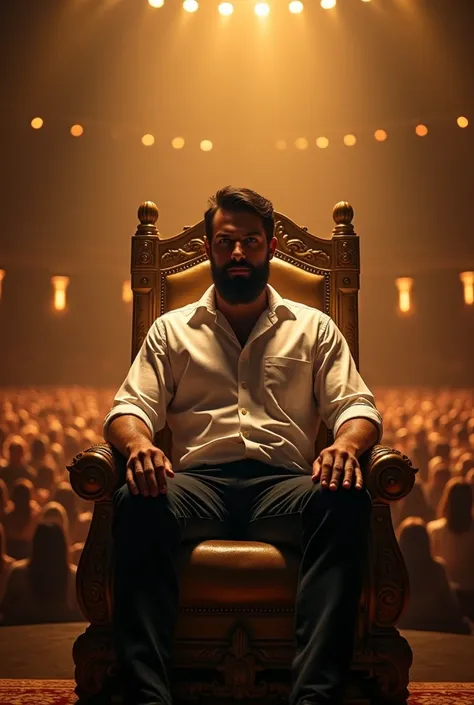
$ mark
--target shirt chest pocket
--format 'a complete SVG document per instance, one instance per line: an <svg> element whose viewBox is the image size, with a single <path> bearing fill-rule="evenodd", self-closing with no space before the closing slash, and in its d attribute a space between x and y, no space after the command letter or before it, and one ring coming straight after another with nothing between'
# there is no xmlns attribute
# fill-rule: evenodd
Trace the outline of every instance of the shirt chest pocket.
<svg viewBox="0 0 474 705"><path fill-rule="evenodd" d="M264 397L271 407L274 403L284 411L306 410L313 395L312 362L293 358L268 356L264 358Z"/></svg>

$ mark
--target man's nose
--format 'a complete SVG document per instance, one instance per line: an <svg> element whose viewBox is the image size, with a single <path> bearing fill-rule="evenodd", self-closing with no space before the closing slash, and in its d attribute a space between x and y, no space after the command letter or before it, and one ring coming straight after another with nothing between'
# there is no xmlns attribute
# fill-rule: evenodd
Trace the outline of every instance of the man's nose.
<svg viewBox="0 0 474 705"><path fill-rule="evenodd" d="M238 242L236 242L232 253L232 257L241 260L244 256L241 244Z"/></svg>

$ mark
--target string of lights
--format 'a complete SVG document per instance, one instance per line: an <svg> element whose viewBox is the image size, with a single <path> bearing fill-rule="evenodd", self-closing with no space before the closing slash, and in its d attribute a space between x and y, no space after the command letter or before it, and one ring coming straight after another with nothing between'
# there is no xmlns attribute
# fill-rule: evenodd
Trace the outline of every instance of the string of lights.
<svg viewBox="0 0 474 705"><path fill-rule="evenodd" d="M326 149L332 145L343 144L347 147L353 147L357 145L359 137L368 137L378 142L386 142L389 138L389 130L378 128L368 134L366 130L357 133L351 132L330 137L322 135L311 140L306 137L298 137L292 141L285 139L278 139L274 145L277 150L283 151L292 147L301 151L309 149L313 145L320 149ZM465 115L450 119L436 120L437 123L442 122L464 129L470 126L469 120ZM409 128L416 137L424 138L429 134L430 130L427 124L421 123L413 123ZM74 124L68 128L71 136L77 138L82 137L89 129L93 129L97 126L92 122L86 131L85 125ZM180 150L188 146L188 141L182 136L177 136L167 140L173 149ZM146 147L152 147L156 141L155 135L151 133L146 133L134 139L140 139L142 145ZM45 127L45 119L41 117L34 117L29 124L35 130L40 130ZM208 139L204 139L199 142L199 148L204 152L210 152L214 147L214 142ZM402 127L406 127L406 122L393 125L390 134ZM114 129L111 125L111 134Z"/></svg>
<svg viewBox="0 0 474 705"><path fill-rule="evenodd" d="M267 17L271 11L271 5L266 2L254 2L254 10L255 14L260 17ZM228 1L217 4L217 10L223 16L231 16L234 12L234 4ZM304 9L304 4L302 0L290 0L288 3L288 9L291 14L301 14ZM187 13L194 13L199 10L200 4L197 0L184 0L182 7ZM337 5L337 0L319 0L319 4L322 9L327 10L334 9ZM166 0L148 0L148 4L153 8L158 9L165 7ZM372 0L361 0L361 2L370 3Z"/></svg>

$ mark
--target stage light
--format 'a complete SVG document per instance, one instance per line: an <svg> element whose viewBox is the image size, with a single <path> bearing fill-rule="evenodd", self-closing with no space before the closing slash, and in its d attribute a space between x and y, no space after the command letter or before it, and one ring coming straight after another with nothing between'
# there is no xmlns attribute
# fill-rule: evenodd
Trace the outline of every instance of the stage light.
<svg viewBox="0 0 474 705"><path fill-rule="evenodd" d="M220 14L224 16L229 16L233 13L234 9L232 3L228 2L223 2L219 5L218 9Z"/></svg>
<svg viewBox="0 0 474 705"><path fill-rule="evenodd" d="M269 15L270 11L270 6L266 3L257 3L255 6L254 10L256 15L260 17L265 17Z"/></svg>
<svg viewBox="0 0 474 705"><path fill-rule="evenodd" d="M427 135L428 133L428 129L425 125L421 124L416 126L415 131L417 135L422 137Z"/></svg>
<svg viewBox="0 0 474 705"><path fill-rule="evenodd" d="M131 286L131 280L126 280L123 282L122 291L122 301L125 303L131 303L133 300L133 292Z"/></svg>
<svg viewBox="0 0 474 705"><path fill-rule="evenodd" d="M329 140L325 137L318 137L316 140L316 146L319 148L323 149L327 148L329 144Z"/></svg>
<svg viewBox="0 0 474 705"><path fill-rule="evenodd" d="M467 118L465 117L458 117L457 119L457 123L460 128L466 128L469 124L469 122Z"/></svg>
<svg viewBox="0 0 474 705"><path fill-rule="evenodd" d="M308 148L308 140L305 138L299 138L295 140L295 144L296 148L300 150L304 150Z"/></svg>
<svg viewBox="0 0 474 705"><path fill-rule="evenodd" d="M355 145L357 141L357 139L355 135L351 134L348 134L344 136L343 140L345 145L350 147Z"/></svg>
<svg viewBox="0 0 474 705"><path fill-rule="evenodd" d="M51 280L53 287L53 311L64 311L66 308L66 291L70 281L69 277L63 276L52 276Z"/></svg>
<svg viewBox="0 0 474 705"><path fill-rule="evenodd" d="M321 0L320 4L323 9L331 9L335 7L336 5L336 0Z"/></svg>
<svg viewBox="0 0 474 705"><path fill-rule="evenodd" d="M366 2L367 3L371 1L372 0L362 0L362 2Z"/></svg>
<svg viewBox="0 0 474 705"><path fill-rule="evenodd" d="M386 131L381 129L378 129L374 134L376 140L381 142L387 140L388 136Z"/></svg>
<svg viewBox="0 0 474 705"><path fill-rule="evenodd" d="M175 149L181 149L183 148L185 144L185 140L181 137L177 137L172 140L172 147Z"/></svg>
<svg viewBox="0 0 474 705"><path fill-rule="evenodd" d="M35 117L37 118L32 119L31 123L30 123L32 128L35 129L39 129L43 127L44 123L43 119L39 117Z"/></svg>
<svg viewBox="0 0 474 705"><path fill-rule="evenodd" d="M154 136L150 134L145 134L142 138L142 144L145 146L151 146L154 144L155 140Z"/></svg>
<svg viewBox="0 0 474 705"><path fill-rule="evenodd" d="M278 140L276 143L276 149L280 151L282 151L286 149L287 147L287 142L284 140Z"/></svg>
<svg viewBox="0 0 474 705"><path fill-rule="evenodd" d="M2 297L2 283L5 276L6 272L5 270L0 270L0 301Z"/></svg>
<svg viewBox="0 0 474 705"><path fill-rule="evenodd" d="M211 151L213 147L213 145L211 141L209 140L204 140L200 142L200 147L202 151Z"/></svg>
<svg viewBox="0 0 474 705"><path fill-rule="evenodd" d="M84 129L81 125L77 124L71 127L70 131L71 135L75 137L79 137L83 135L84 131Z"/></svg>
<svg viewBox="0 0 474 705"><path fill-rule="evenodd" d="M303 3L299 0L292 0L289 4L289 11L293 14L298 14L302 12L304 8Z"/></svg>
<svg viewBox="0 0 474 705"><path fill-rule="evenodd" d="M460 279L463 284L464 292L464 300L465 304L470 305L474 304L474 271L466 271L459 274Z"/></svg>
<svg viewBox="0 0 474 705"><path fill-rule="evenodd" d="M196 12L198 10L199 6L197 0L184 0L183 5L184 10L190 13Z"/></svg>
<svg viewBox="0 0 474 705"><path fill-rule="evenodd" d="M164 3L164 0L148 0L149 5L154 8L159 8L163 7Z"/></svg>
<svg viewBox="0 0 474 705"><path fill-rule="evenodd" d="M398 290L399 298L398 305L400 313L407 313L412 310L411 293L412 288L413 284L413 279L406 277L403 277L395 279L395 283Z"/></svg>

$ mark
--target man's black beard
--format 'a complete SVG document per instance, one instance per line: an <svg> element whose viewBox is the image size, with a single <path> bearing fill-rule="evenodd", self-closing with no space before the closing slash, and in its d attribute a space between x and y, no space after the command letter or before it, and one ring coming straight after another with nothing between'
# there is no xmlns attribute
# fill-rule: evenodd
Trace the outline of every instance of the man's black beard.
<svg viewBox="0 0 474 705"><path fill-rule="evenodd" d="M243 264L242 263L232 262L222 268L216 266L213 257L210 261L213 280L217 291L227 303L235 305L238 304L247 304L255 301L264 290L268 282L270 271L270 262L269 258L261 265L257 266L253 266L247 263ZM238 276L229 274L229 269L239 267L247 267L250 271L249 275Z"/></svg>

